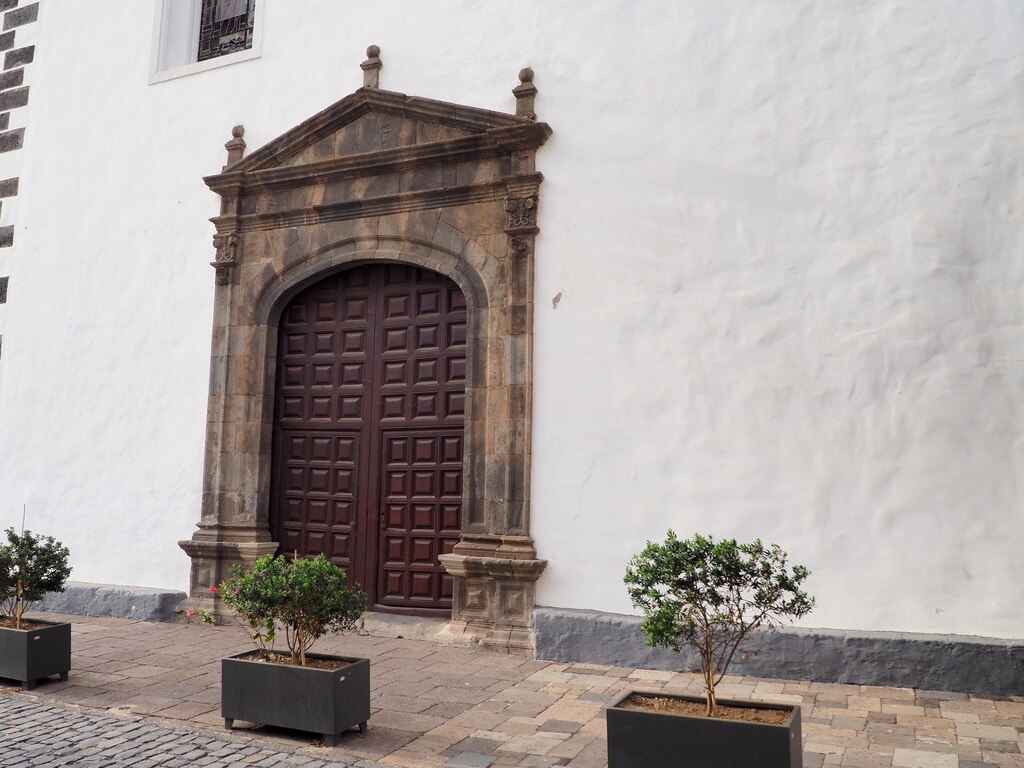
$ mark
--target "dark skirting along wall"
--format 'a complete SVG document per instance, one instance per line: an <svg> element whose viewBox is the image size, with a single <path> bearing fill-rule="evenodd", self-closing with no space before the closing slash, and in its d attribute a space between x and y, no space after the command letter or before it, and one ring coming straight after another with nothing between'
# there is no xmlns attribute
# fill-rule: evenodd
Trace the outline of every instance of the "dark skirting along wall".
<svg viewBox="0 0 1024 768"><path fill-rule="evenodd" d="M735 658L729 672L750 676L826 682L905 687L929 690L1005 695L1024 695L1024 641L961 636L795 628L789 627L773 632L763 632L752 638L743 656ZM690 672L699 669L699 660L695 652L674 653L664 649L651 649L645 644L639 617L580 610L539 607L533 612L537 658L568 662L583 662Z"/></svg>

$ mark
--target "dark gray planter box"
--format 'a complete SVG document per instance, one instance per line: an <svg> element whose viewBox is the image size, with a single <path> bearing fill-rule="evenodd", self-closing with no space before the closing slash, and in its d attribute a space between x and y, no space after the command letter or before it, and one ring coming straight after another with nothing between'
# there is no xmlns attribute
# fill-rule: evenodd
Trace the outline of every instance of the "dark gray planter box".
<svg viewBox="0 0 1024 768"><path fill-rule="evenodd" d="M608 768L759 768L802 768L800 707L745 701L719 700L720 705L780 710L791 713L787 722L779 725L621 708L622 702L635 694L704 703L704 698L653 692L630 691L612 704L607 711Z"/></svg>
<svg viewBox="0 0 1024 768"><path fill-rule="evenodd" d="M226 728L231 729L235 719L322 734L327 746L335 746L341 733L355 726L365 733L370 713L370 659L307 654L308 658L340 660L350 662L340 669L331 670L270 663L240 658L242 654L222 659L222 695L221 708Z"/></svg>
<svg viewBox="0 0 1024 768"><path fill-rule="evenodd" d="M71 624L65 623L39 622L32 622L46 625L33 629L16 629L0 626L0 677L20 681L24 690L33 690L39 680L55 675L60 675L61 680L67 680L71 666Z"/></svg>

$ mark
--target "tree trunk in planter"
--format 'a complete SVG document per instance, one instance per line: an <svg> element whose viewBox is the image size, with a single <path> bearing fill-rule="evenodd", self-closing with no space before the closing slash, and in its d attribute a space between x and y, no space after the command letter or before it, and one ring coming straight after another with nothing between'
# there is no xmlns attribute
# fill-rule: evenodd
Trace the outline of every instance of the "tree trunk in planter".
<svg viewBox="0 0 1024 768"><path fill-rule="evenodd" d="M780 725L628 708L620 706L634 694L651 697L667 698L704 704L704 698L655 692L630 691L607 709L608 768L771 768L802 768L800 707L756 702L718 700L717 705L784 711L790 713L787 721Z"/></svg>
<svg viewBox="0 0 1024 768"><path fill-rule="evenodd" d="M0 678L19 680L24 690L32 690L40 679L59 674L62 680L67 680L71 666L71 625L67 623L38 622L32 619L32 623L46 625L32 629L0 627Z"/></svg>
<svg viewBox="0 0 1024 768"><path fill-rule="evenodd" d="M341 733L356 725L364 733L370 713L370 659L307 654L307 658L349 662L344 666L334 670L272 663L240 658L248 653L222 659L222 713L226 728L231 729L235 719L322 734L327 746L335 746Z"/></svg>

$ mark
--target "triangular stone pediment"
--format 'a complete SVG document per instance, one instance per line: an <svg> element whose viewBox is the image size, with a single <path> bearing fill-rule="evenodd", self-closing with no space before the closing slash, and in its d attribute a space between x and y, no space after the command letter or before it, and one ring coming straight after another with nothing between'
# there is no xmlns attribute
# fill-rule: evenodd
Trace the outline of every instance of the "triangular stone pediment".
<svg viewBox="0 0 1024 768"><path fill-rule="evenodd" d="M311 165L326 161L472 137L497 129L522 125L524 121L514 116L376 89L362 88L328 107L224 170L225 174L246 173Z"/></svg>
<svg viewBox="0 0 1024 768"><path fill-rule="evenodd" d="M363 217L374 214L419 210L472 201L532 200L542 177L534 171L534 154L552 132L549 126L536 120L532 112L532 73L524 70L529 75L515 91L517 114L505 114L364 86L244 157L244 127L236 126L227 145L228 162L221 173L204 178L208 187L222 196L221 214L214 219L219 234ZM532 227L532 214L522 214L531 220L522 226Z"/></svg>

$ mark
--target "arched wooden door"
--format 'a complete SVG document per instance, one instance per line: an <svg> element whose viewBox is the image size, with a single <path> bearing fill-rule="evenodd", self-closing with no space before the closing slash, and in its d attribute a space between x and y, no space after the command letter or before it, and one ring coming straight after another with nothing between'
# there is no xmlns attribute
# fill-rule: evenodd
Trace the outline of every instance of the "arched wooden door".
<svg viewBox="0 0 1024 768"><path fill-rule="evenodd" d="M271 531L283 552L311 556L322 552L345 570L368 592L371 607L381 610L428 612L451 611L452 581L436 558L451 552L459 537L461 516L466 362L466 306L462 292L450 279L427 270L390 263L367 265L336 273L298 294L285 309L279 327L273 455Z"/></svg>

